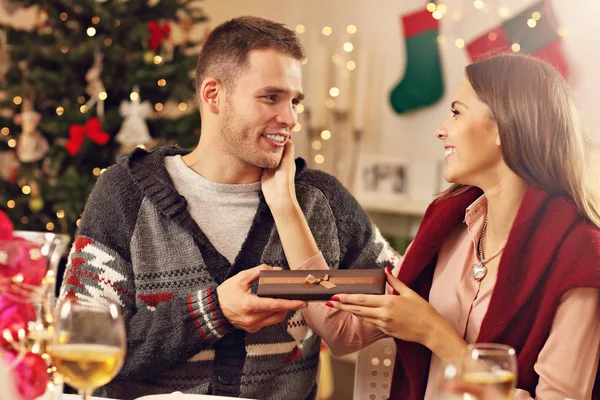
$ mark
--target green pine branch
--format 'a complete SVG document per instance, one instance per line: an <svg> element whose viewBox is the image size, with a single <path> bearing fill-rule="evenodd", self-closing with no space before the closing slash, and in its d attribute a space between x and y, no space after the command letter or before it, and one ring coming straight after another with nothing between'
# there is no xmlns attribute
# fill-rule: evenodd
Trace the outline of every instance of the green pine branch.
<svg viewBox="0 0 600 400"><path fill-rule="evenodd" d="M149 45L150 32L148 26L151 21L176 23L185 17L194 24L208 19L195 0L161 0L151 7L147 0L109 1L101 3L94 0L7 0L22 7L39 6L38 23L31 31L17 30L5 25L0 26L7 35L11 63L0 87L0 129L7 128L0 136L0 157L15 151L14 142L19 140L21 128L12 118L22 112L23 103L17 98L33 100L35 111L41 114L41 120L37 128L50 144L50 151L42 160L21 164L18 173L7 181L0 179L0 208L7 213L18 229L45 230L53 223L53 230L73 234L89 194L97 179L98 171L113 164L122 147L113 140L124 121L118 109L123 101L128 101L133 88L138 85L141 99L152 104L186 102L191 109L176 118L165 118L159 113L146 121L156 144L175 144L188 148L196 145L199 135L200 119L196 108L193 80L190 75L195 67L199 42L193 40L173 47L173 60L155 64L155 56L162 55L162 45L154 52ZM104 147L86 138L79 152L73 156L65 150L71 125L84 125L91 117L97 116L96 105L82 113L81 107L88 99L86 75L93 64L96 51L103 55L101 80L107 93L102 128L112 138ZM87 34L88 27L96 29L93 37ZM165 86L158 86L159 79L167 80Z"/></svg>

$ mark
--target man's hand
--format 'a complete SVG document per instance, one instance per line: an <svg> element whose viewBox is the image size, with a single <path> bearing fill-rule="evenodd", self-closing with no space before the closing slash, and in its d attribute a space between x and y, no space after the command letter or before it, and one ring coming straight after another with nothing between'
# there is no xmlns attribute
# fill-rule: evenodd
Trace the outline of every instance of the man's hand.
<svg viewBox="0 0 600 400"><path fill-rule="evenodd" d="M284 320L288 311L301 309L307 306L306 301L263 298L259 297L251 293L251 285L259 276L260 270L266 270L281 269L278 267L271 267L263 264L248 270L243 271L228 279L219 286L217 288L218 301L224 316L234 327L250 332L256 332L266 326L275 324Z"/></svg>

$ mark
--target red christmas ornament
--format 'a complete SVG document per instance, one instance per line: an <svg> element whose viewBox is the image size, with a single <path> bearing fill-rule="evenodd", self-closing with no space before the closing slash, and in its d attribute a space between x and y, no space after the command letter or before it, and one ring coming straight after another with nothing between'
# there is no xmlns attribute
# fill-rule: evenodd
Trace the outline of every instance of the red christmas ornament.
<svg viewBox="0 0 600 400"><path fill-rule="evenodd" d="M27 325L28 321L32 321L36 319L35 311L32 305L28 303L15 303L5 298L0 298L0 332L4 333L7 329L16 341L18 337L18 331L22 329L27 331ZM2 335L0 338L0 346L8 349L12 347L10 345Z"/></svg>
<svg viewBox="0 0 600 400"><path fill-rule="evenodd" d="M45 360L39 355L27 352L17 363L17 355L13 350L18 349L26 350L17 333L21 330L27 332L27 322L36 320L36 314L30 296L35 288L40 285L47 271L47 262L37 245L19 238L12 237L13 231L13 225L4 213L0 210L0 345L9 351L5 353L10 364L15 363L12 373L16 383L17 390L22 400L33 400L45 393L49 377ZM15 343L9 343L4 337L3 332L9 332Z"/></svg>
<svg viewBox="0 0 600 400"><path fill-rule="evenodd" d="M101 145L105 145L110 138L110 135L102 130L101 123L97 117L94 117L87 121L85 125L78 125L74 124L70 126L69 133L70 137L65 147L72 156L76 155L79 151L84 142L86 136L94 142Z"/></svg>
<svg viewBox="0 0 600 400"><path fill-rule="evenodd" d="M45 393L47 385L49 381L49 376L47 370L48 367L44 359L39 355L31 353L27 353L21 361L17 364L13 370L13 375L16 379L17 390L23 400L33 400ZM11 363L16 357L16 353L8 352L8 359Z"/></svg>
<svg viewBox="0 0 600 400"><path fill-rule="evenodd" d="M8 278L19 284L20 283L31 285L39 286L47 271L47 264L46 260L43 256L39 247L33 243L20 239L0 240L0 277Z"/></svg>

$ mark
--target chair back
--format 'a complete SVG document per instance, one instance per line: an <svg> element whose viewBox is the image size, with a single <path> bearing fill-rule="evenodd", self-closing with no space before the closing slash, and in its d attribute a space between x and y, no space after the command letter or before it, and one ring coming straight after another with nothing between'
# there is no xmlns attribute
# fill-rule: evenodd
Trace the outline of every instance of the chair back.
<svg viewBox="0 0 600 400"><path fill-rule="evenodd" d="M396 355L396 346L393 338L386 338L378 341L359 351L357 358L355 370L354 391L353 398L356 400L385 400L389 398L390 390Z"/></svg>

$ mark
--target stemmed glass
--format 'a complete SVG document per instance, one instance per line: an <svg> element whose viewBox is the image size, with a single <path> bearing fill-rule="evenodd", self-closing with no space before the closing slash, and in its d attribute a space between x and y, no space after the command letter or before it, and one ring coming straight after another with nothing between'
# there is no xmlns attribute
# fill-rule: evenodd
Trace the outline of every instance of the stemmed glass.
<svg viewBox="0 0 600 400"><path fill-rule="evenodd" d="M61 375L56 372L56 368L52 363L51 357L48 353L48 346L52 339L54 319L54 311L56 304L56 298L53 292L46 291L38 298L36 298L33 304L35 310L36 320L28 322L28 338L31 343L31 349L32 353L39 354L46 362L48 366L47 371L50 379L47 385L46 393L43 399L48 400L60 399L63 391L63 380Z"/></svg>
<svg viewBox="0 0 600 400"><path fill-rule="evenodd" d="M512 399L515 391L517 380L517 373L516 352L512 347L500 344L488 343L469 344L466 356L458 359L446 361L442 369L442 391L447 399L456 399L473 400L490 399L497 400ZM448 383L452 383L454 387L452 394L447 391Z"/></svg>
<svg viewBox="0 0 600 400"><path fill-rule="evenodd" d="M124 362L126 347L126 339L124 324L122 316L117 305L107 301L101 304L86 304L70 299L61 303L56 311L52 338L47 349L53 364L66 383L79 391L84 400L88 400L94 390L110 382L120 370Z"/></svg>

